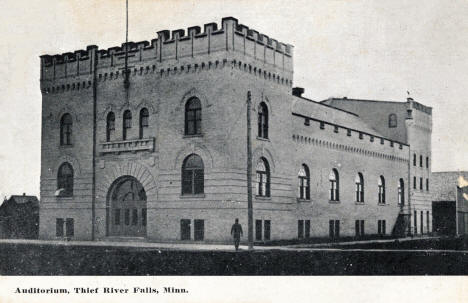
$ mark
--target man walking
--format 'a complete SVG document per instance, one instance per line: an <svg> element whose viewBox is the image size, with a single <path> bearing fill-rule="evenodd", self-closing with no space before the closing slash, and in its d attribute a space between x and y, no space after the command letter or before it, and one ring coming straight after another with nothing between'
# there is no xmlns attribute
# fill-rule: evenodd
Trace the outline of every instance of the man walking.
<svg viewBox="0 0 468 303"><path fill-rule="evenodd" d="M237 223L240 221L236 217L235 222L232 226L231 231L231 235L233 236L234 240L235 250L237 251L239 246L240 238L243 234L242 228L241 224Z"/></svg>

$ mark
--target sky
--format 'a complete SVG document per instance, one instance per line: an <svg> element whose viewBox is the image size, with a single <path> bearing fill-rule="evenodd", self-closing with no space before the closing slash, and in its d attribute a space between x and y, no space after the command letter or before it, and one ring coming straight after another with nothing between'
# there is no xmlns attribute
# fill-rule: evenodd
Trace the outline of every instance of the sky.
<svg viewBox="0 0 468 303"><path fill-rule="evenodd" d="M402 1L363 1L319 0L311 1L207 0L189 1L171 0L167 1L129 0L129 41L150 40L157 37L156 32L164 29L173 30L213 22L220 23L222 17L233 16L241 23L280 41L294 45L294 86L304 87L306 97L316 100L338 97L400 101L405 101L409 90L415 100L433 108L432 158L433 171L468 170L468 124L465 119L468 115L467 94L464 90L468 83L468 1ZM0 197L23 193L39 195L40 173L41 111L41 95L39 87L40 55L61 53L82 49L91 44L104 48L120 45L125 39L125 0L3 0L0 15L0 121L2 136L0 155Z"/></svg>

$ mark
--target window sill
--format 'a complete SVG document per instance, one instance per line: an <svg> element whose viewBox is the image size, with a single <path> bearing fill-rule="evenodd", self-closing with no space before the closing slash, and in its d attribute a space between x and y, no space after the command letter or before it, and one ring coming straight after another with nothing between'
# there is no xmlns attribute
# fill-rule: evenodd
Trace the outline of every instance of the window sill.
<svg viewBox="0 0 468 303"><path fill-rule="evenodd" d="M203 199L205 198L205 194L183 194L178 197L181 199Z"/></svg>
<svg viewBox="0 0 468 303"><path fill-rule="evenodd" d="M59 200L66 200L64 201L69 200L73 200L74 197L72 196L56 196L56 199Z"/></svg>
<svg viewBox="0 0 468 303"><path fill-rule="evenodd" d="M388 204L384 203L378 203L379 206L385 206Z"/></svg>
<svg viewBox="0 0 468 303"><path fill-rule="evenodd" d="M202 137L205 135L201 134L197 134L189 135L186 134L182 137L185 138L191 138Z"/></svg>
<svg viewBox="0 0 468 303"><path fill-rule="evenodd" d="M340 201L338 200L329 200L329 203L332 204L340 204Z"/></svg>
<svg viewBox="0 0 468 303"><path fill-rule="evenodd" d="M259 137L257 136L256 138L257 140L270 142L270 139L268 138Z"/></svg>
<svg viewBox="0 0 468 303"><path fill-rule="evenodd" d="M364 202L355 201L355 204L358 205L363 205L366 203Z"/></svg>
<svg viewBox="0 0 468 303"><path fill-rule="evenodd" d="M267 196L260 196L256 195L255 198L255 199L260 200L271 200L271 197Z"/></svg>
<svg viewBox="0 0 468 303"><path fill-rule="evenodd" d="M63 149L69 148L73 148L73 144L60 145L59 143L59 148L65 148Z"/></svg>
<svg viewBox="0 0 468 303"><path fill-rule="evenodd" d="M310 203L313 201L310 199L306 199L296 198L297 202L300 203Z"/></svg>

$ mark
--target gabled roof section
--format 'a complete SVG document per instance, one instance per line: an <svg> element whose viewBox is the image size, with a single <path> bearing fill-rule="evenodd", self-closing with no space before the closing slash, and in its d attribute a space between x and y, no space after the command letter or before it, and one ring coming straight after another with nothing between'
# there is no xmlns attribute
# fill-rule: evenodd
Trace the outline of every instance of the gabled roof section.
<svg viewBox="0 0 468 303"><path fill-rule="evenodd" d="M12 195L9 200L14 202L17 204L24 204L29 203L38 204L39 202L38 198L36 196L28 195Z"/></svg>

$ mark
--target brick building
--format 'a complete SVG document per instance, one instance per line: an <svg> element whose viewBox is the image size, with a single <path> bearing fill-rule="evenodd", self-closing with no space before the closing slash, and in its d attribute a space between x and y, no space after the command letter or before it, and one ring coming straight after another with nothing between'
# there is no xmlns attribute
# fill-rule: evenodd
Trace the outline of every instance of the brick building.
<svg viewBox="0 0 468 303"><path fill-rule="evenodd" d="M422 231L411 228L409 222L414 210L431 205L424 190L409 190L412 175L430 178L430 170L412 166L412 152L420 150L430 158L430 109L411 100L406 102L375 102L365 109L358 105L348 109L339 101L318 102L302 97L303 89L293 87L293 46L279 42L238 23L235 18L223 18L220 26L214 23L191 27L187 30L160 31L156 39L100 50L97 46L61 55L41 55L42 135L40 238L69 237L92 240L120 237L139 237L155 241L193 240L198 241L230 241L230 229L235 217L247 230L247 139L246 99L250 91L252 104L253 196L255 239L263 241L290 238L357 236L368 234L401 234ZM129 82L125 85L125 57L130 67Z"/></svg>

